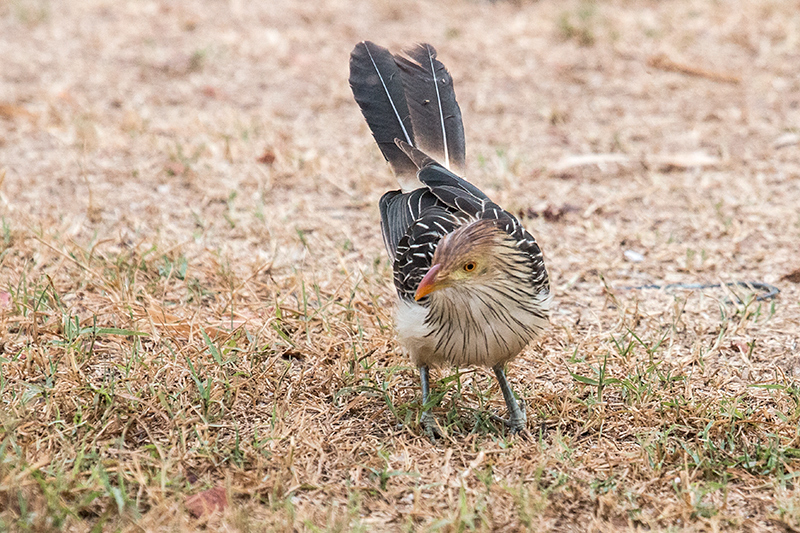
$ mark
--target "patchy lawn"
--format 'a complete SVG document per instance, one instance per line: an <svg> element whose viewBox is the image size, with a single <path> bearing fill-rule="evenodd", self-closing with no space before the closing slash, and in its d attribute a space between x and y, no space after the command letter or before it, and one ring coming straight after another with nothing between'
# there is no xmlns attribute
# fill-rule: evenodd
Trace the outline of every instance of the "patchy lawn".
<svg viewBox="0 0 800 533"><path fill-rule="evenodd" d="M764 0L744 2L395 0L391 1L104 1L0 0L0 519L2 531L70 531L251 531L796 531L800 529L800 380L800 1ZM501 393L485 368L434 371L437 415L450 435L433 443L420 434L418 376L397 348L392 329L393 287L379 231L378 198L394 183L347 87L348 55L362 38L396 49L418 41L432 42L454 77L466 127L468 177L523 221L543 247L555 294L552 328L509 366L511 382L528 406L529 438L508 436L489 416L505 410ZM724 284L736 281L768 283L782 292L767 300L759 288ZM723 284L716 288L626 288L673 284Z"/></svg>

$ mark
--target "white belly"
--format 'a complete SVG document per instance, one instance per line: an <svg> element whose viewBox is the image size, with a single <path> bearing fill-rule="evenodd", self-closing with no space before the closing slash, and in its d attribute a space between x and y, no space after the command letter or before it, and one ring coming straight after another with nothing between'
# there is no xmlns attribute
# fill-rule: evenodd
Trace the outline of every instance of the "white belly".
<svg viewBox="0 0 800 533"><path fill-rule="evenodd" d="M414 302L401 299L398 304L396 315L396 328L399 342L405 354L410 357L415 366L438 366L448 361L435 353L436 338L431 334L431 328L425 321L428 312L426 308Z"/></svg>
<svg viewBox="0 0 800 533"><path fill-rule="evenodd" d="M462 366L479 365L492 367L513 359L545 326L548 320L523 311L511 300L499 310L490 311L484 307L480 299L470 298L468 294L456 295L447 290L448 295L433 293L430 298L447 298L448 319L443 327L428 320L429 309L412 301L401 300L398 305L396 317L396 328L400 345L416 366L438 366L446 364ZM540 306L545 312L549 303L549 295L544 294ZM437 302L431 300L431 305L444 305L444 299Z"/></svg>

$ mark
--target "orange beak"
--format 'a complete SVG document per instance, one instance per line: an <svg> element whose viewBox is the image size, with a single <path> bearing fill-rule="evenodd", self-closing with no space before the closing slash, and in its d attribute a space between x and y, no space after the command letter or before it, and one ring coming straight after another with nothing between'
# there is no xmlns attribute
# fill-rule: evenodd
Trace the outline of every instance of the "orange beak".
<svg viewBox="0 0 800 533"><path fill-rule="evenodd" d="M417 289L414 297L416 302L439 288L436 284L436 280L438 273L441 269L441 264L435 264L430 268L421 281Z"/></svg>

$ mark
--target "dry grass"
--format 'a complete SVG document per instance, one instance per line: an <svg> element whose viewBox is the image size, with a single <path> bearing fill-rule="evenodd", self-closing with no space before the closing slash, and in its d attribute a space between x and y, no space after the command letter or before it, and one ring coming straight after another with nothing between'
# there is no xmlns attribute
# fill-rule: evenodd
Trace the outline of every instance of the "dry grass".
<svg viewBox="0 0 800 533"><path fill-rule="evenodd" d="M0 530L37 531L245 530L264 531L563 531L686 530L797 531L800 527L800 381L800 214L800 3L795 0L557 2L274 0L266 2L0 0ZM348 54L356 41L369 38L396 49L415 41L432 41L453 73L467 128L469 177L503 205L520 214L542 245L554 283L556 306L550 334L510 366L511 381L528 404L530 439L507 437L487 416L504 410L502 397L486 370L439 371L435 388L450 436L433 444L420 435L418 377L396 349L391 324L393 294L378 228L377 198L393 183L346 86ZM740 289L741 301L722 289L699 291L620 290L630 284L759 280L780 286L780 297L762 303Z"/></svg>

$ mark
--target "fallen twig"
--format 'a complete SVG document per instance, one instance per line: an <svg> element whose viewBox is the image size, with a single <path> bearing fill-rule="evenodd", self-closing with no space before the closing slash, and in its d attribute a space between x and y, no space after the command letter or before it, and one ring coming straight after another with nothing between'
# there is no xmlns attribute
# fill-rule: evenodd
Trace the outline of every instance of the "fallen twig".
<svg viewBox="0 0 800 533"><path fill-rule="evenodd" d="M667 71L679 72L684 74L701 77L721 82L737 84L741 82L741 77L737 75L729 73L714 71L681 63L675 62L662 53L648 58L648 65L652 67Z"/></svg>

